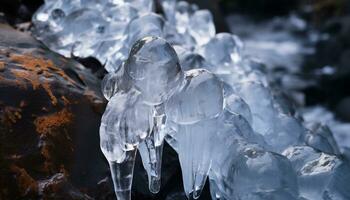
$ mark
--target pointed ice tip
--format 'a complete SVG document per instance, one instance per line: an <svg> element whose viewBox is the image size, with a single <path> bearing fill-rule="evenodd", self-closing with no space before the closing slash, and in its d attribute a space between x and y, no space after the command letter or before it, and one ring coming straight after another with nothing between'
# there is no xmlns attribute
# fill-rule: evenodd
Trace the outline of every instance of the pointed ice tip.
<svg viewBox="0 0 350 200"><path fill-rule="evenodd" d="M131 190L127 190L123 191L118 191L116 192L117 200L131 200Z"/></svg>
<svg viewBox="0 0 350 200"><path fill-rule="evenodd" d="M150 192L152 192L154 194L158 193L160 190L161 182L160 177L158 177L152 176L150 181L149 188Z"/></svg>
<svg viewBox="0 0 350 200"><path fill-rule="evenodd" d="M196 188L193 192L193 196L192 194L193 198L194 199L198 199L200 197L202 190L201 188Z"/></svg>
<svg viewBox="0 0 350 200"><path fill-rule="evenodd" d="M205 183L207 178L207 174L205 172L205 174L197 172L195 176L195 182L193 188L193 194L192 194L194 199L198 199L201 194L202 191L205 185Z"/></svg>

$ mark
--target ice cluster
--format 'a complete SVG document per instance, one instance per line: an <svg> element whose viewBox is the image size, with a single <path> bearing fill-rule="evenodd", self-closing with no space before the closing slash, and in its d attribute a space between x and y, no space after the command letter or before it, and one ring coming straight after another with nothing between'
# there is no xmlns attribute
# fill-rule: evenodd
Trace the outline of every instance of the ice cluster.
<svg viewBox="0 0 350 200"><path fill-rule="evenodd" d="M164 140L178 153L186 196L197 200L208 178L212 199L229 200L335 200L350 199L350 169L347 161L343 159L332 133L325 125L306 122L295 111L281 91L276 87L273 80L266 71L263 64L253 59L242 56L243 44L237 36L227 33L216 33L212 15L208 10L201 10L196 6L183 1L165 0L160 2L165 16L155 14L153 0L46 0L44 4L33 17L35 35L52 49L66 56L94 56L104 64L108 73L102 81L102 91L109 102L103 115L100 128L100 142L102 151L109 162L115 190L118 200L130 200L134 166L136 151L140 153L144 167L148 173L150 191L156 194L160 189L162 154Z"/></svg>

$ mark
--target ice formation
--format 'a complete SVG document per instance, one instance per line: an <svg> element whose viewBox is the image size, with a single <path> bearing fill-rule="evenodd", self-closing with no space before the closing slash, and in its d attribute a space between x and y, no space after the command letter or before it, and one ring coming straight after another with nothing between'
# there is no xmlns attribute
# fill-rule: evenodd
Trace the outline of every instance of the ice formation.
<svg viewBox="0 0 350 200"><path fill-rule="evenodd" d="M153 0L46 0L44 4L33 17L34 34L50 48L66 56L94 56L104 64L108 73L102 81L102 92L109 102L101 120L100 133L101 150L109 162L116 195L119 200L130 200L134 165L136 152L140 153L144 167L148 175L150 192L157 193L160 189L162 153L164 141L168 142L178 154L182 172L185 194L190 198L198 198L208 178L210 183L210 191L213 199L228 200L262 200L279 199L338 200L350 198L350 171L348 163L344 160L331 131L325 125L306 123L299 117L274 85L262 64L242 55L244 45L237 36L227 33L216 33L212 15L208 10L201 10L196 6L183 1L165 0L160 2L165 16L155 14Z"/></svg>

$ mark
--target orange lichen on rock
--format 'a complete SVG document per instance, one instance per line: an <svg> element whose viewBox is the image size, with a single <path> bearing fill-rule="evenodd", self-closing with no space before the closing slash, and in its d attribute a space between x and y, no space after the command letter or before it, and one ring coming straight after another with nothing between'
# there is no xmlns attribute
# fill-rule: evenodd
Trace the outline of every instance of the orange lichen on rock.
<svg viewBox="0 0 350 200"><path fill-rule="evenodd" d="M74 115L65 108L64 109L56 113L50 115L37 117L34 122L35 128L36 126L36 130L40 135L44 135L52 133L55 129L62 127L72 122L73 116Z"/></svg>
<svg viewBox="0 0 350 200"><path fill-rule="evenodd" d="M20 69L11 69L11 71L16 77L20 77L24 79L29 81L32 85L33 89L36 90L40 85L40 81L36 79L36 75L32 73L29 71L24 70Z"/></svg>
<svg viewBox="0 0 350 200"><path fill-rule="evenodd" d="M50 60L45 59L31 55L27 54L10 54L10 61L21 64L22 69L20 68L15 69L11 69L11 71L15 76L26 80L30 82L34 90L35 90L40 86L46 91L50 98L53 105L56 105L58 101L52 91L50 87L50 83L48 79L53 77L52 74L56 74L58 78L59 77L63 78L67 84L71 84L74 85L75 83L63 70L54 65L54 63Z"/></svg>
<svg viewBox="0 0 350 200"><path fill-rule="evenodd" d="M43 143L40 145L41 149L41 154L45 159L44 163L43 164L43 171L48 173L54 171L53 168L54 170L54 165L51 160L50 151L50 146L45 143Z"/></svg>
<svg viewBox="0 0 350 200"><path fill-rule="evenodd" d="M25 169L18 167L14 165L12 165L11 164L10 169L15 175L15 177L18 183L19 189L22 195L25 195L29 193L38 193L38 185L36 181L29 175Z"/></svg>
<svg viewBox="0 0 350 200"><path fill-rule="evenodd" d="M13 123L14 124L20 119L22 118L21 111L23 111L19 108L12 107L8 106L4 106L6 107L3 107L2 111L0 111L0 123L5 125L7 127L11 127Z"/></svg>
<svg viewBox="0 0 350 200"><path fill-rule="evenodd" d="M52 157L56 149L52 145L52 143L47 141L56 140L53 138L65 138L65 140L69 140L69 137L68 137L61 132L66 132L65 128L72 122L73 118L73 114L65 108L58 112L49 115L37 117L34 121L34 124L36 128L36 132L39 134L42 141L39 146L40 146L41 155L43 156L45 160L43 164L43 171L50 173L58 170L57 169L54 156ZM64 148L70 148L69 145ZM59 133L59 135L56 134Z"/></svg>
<svg viewBox="0 0 350 200"><path fill-rule="evenodd" d="M61 98L65 106L69 105L70 103L70 102L65 96L61 96Z"/></svg>
<svg viewBox="0 0 350 200"><path fill-rule="evenodd" d="M5 68L5 63L4 63L0 61L0 72L4 70Z"/></svg>

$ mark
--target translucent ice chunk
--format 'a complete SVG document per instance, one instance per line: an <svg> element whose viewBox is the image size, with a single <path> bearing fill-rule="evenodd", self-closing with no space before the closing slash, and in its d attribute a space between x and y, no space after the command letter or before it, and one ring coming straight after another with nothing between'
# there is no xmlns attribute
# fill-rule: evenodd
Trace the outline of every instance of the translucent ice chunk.
<svg viewBox="0 0 350 200"><path fill-rule="evenodd" d="M284 150L286 148L293 145L301 144L301 142L305 134L305 129L297 119L291 116L285 115L280 113L277 117L276 122L277 122L274 132L264 136L265 140L272 146L275 151L280 152Z"/></svg>
<svg viewBox="0 0 350 200"><path fill-rule="evenodd" d="M340 151L331 131L327 126L316 123L312 124L314 125L310 125L311 131L307 134L305 139L307 144L312 147L321 151L328 154L339 155L340 155Z"/></svg>
<svg viewBox="0 0 350 200"><path fill-rule="evenodd" d="M233 184L231 187L235 189L235 195L240 199L297 199L298 195L298 189L296 175L288 159L280 155L274 153L268 152L254 148L248 147L249 148L244 148L241 156L236 165L232 174L233 178Z"/></svg>
<svg viewBox="0 0 350 200"><path fill-rule="evenodd" d="M129 49L128 48L124 43L125 43L126 37L122 36L122 38L103 41L94 45L93 48L97 50L93 53L94 58L95 57L105 65L105 69L110 73L114 73L122 63L122 62L126 60L128 53Z"/></svg>
<svg viewBox="0 0 350 200"><path fill-rule="evenodd" d="M213 144L212 140L214 139L217 128L217 121L214 119L209 119L207 120L202 120L198 122L191 124L183 125L179 126L178 131L176 135L176 139L178 142L178 152L180 164L181 166L185 192L188 197L190 193L193 193L193 198L197 199L199 196L204 186L210 167L212 154L211 153L211 147ZM209 147L209 148L201 148L204 146Z"/></svg>
<svg viewBox="0 0 350 200"><path fill-rule="evenodd" d="M199 47L197 51L213 65L217 67L212 72L216 74L227 74L233 72L232 64L239 62L241 59L241 53L240 53L242 46L242 42L235 36L228 33L219 33L214 37L207 43Z"/></svg>
<svg viewBox="0 0 350 200"><path fill-rule="evenodd" d="M250 124L252 124L252 115L250 109L248 105L243 99L238 96L234 94L231 94L231 95L225 98L225 109L226 109L230 112L242 115L249 123Z"/></svg>
<svg viewBox="0 0 350 200"><path fill-rule="evenodd" d="M323 198L326 199L333 199L337 200L344 199L350 199L350 187L349 183L350 179L350 168L348 163L343 162L336 168L333 174L331 179L330 179L326 189L324 193L323 194Z"/></svg>
<svg viewBox="0 0 350 200"><path fill-rule="evenodd" d="M268 88L264 87L262 84L254 82L243 82L238 85L235 88L236 93L249 105L252 114L253 122L252 126L255 131L263 135L267 134L273 131L274 127L274 123L270 123L275 121L276 116L276 112L273 106L272 100L272 96Z"/></svg>
<svg viewBox="0 0 350 200"><path fill-rule="evenodd" d="M115 121L114 108L118 106L118 102L114 101L111 101L107 106L105 111L102 117L100 128L100 145L101 149L108 161L116 161L121 162L123 161L125 157L125 153L123 150L121 142L119 139L118 135L114 126Z"/></svg>
<svg viewBox="0 0 350 200"><path fill-rule="evenodd" d="M143 14L152 12L154 9L154 1L152 0L114 0L114 2L128 3L133 6L136 10L138 10L140 14Z"/></svg>
<svg viewBox="0 0 350 200"><path fill-rule="evenodd" d="M131 50L130 55L125 64L127 74L132 78L134 84L140 91L144 102L151 105L159 105L172 95L178 86L183 80L183 74L180 67L178 58L175 51L168 42L158 37L147 37L140 40L134 44Z"/></svg>
<svg viewBox="0 0 350 200"><path fill-rule="evenodd" d="M163 106L159 106L155 108L154 119L154 125L153 130L150 136L143 141L139 146L141 156L144 167L147 171L149 183L149 188L152 193L156 193L160 191L161 177L161 169L162 159L163 143L165 134L164 133L165 117L164 110Z"/></svg>
<svg viewBox="0 0 350 200"><path fill-rule="evenodd" d="M174 25L176 23L175 20L175 11L176 13L175 9L177 2L177 0L161 0L161 4L164 11L165 16L167 21L172 25Z"/></svg>
<svg viewBox="0 0 350 200"><path fill-rule="evenodd" d="M226 140L234 140L238 138L242 138L247 142L259 144L263 146L266 146L266 144L263 138L263 137L256 133L254 131L247 120L242 115L235 113L233 113L225 109L221 115L219 116L218 121L217 123L219 127L217 131L217 134L220 139L222 139L222 142ZM217 153L225 151L224 147L219 151ZM216 144L220 144L220 142L215 141Z"/></svg>
<svg viewBox="0 0 350 200"><path fill-rule="evenodd" d="M163 39L156 37L146 37L134 43L127 60L115 73L106 76L102 82L102 90L106 98L113 102L118 102L113 114L110 118L114 122L113 127L124 151L131 151L137 148L140 150L143 163L149 178L149 187L151 191L155 193L159 191L160 187L161 161L163 142L165 135L164 131L165 119L164 106L163 104L175 91L179 84L183 82L183 76L175 50Z"/></svg>
<svg viewBox="0 0 350 200"><path fill-rule="evenodd" d="M321 156L315 160L306 163L299 171L300 175L299 179L300 189L301 195L311 200L316 199L322 199L324 188L326 187L329 180L332 175L333 171L336 166L340 164L339 160L334 156L330 156L325 154L321 154Z"/></svg>
<svg viewBox="0 0 350 200"><path fill-rule="evenodd" d="M300 195L310 200L316 200L320 199L324 200L333 199L345 199L349 198L350 194L349 190L349 186L346 182L350 181L349 170L348 164L340 160L335 156L317 152L313 150L309 147L292 147L283 152L289 159L290 159L294 168L298 175L298 179L299 185Z"/></svg>
<svg viewBox="0 0 350 200"><path fill-rule="evenodd" d="M135 44L138 40L148 36L153 36L162 37L163 33L164 21L162 17L154 13L150 13L142 16L131 21L128 27L128 45L131 46Z"/></svg>
<svg viewBox="0 0 350 200"><path fill-rule="evenodd" d="M212 15L208 10L198 10L190 17L189 26L190 28L188 29L189 33L195 40L197 44L198 45L202 45L207 43L211 38L215 36L215 32L216 33Z"/></svg>
<svg viewBox="0 0 350 200"><path fill-rule="evenodd" d="M297 199L298 195L298 189L296 175L291 166L290 162L284 157L280 155L266 151L258 146L256 145L247 143L241 140L231 140L232 142L228 147L233 154L231 157L227 155L226 159L214 159L221 163L211 170L210 176L215 184L216 189L211 191L212 195L219 195L221 199L255 199L259 200L276 199ZM228 144L229 140L225 143Z"/></svg>
<svg viewBox="0 0 350 200"><path fill-rule="evenodd" d="M180 64L183 70L186 71L193 69L203 68L208 70L210 71L212 67L204 58L200 55L199 54L184 50L184 51L178 53Z"/></svg>
<svg viewBox="0 0 350 200"><path fill-rule="evenodd" d="M133 150L125 152L125 157L123 161L121 162L110 161L109 163L115 192L118 200L131 200L131 191L133 175L134 166L136 154L136 149Z"/></svg>
<svg viewBox="0 0 350 200"><path fill-rule="evenodd" d="M308 146L293 146L284 150L282 154L288 158L291 162L293 167L296 171L298 171L303 167L305 163L316 159L320 157L320 153L317 152L312 148Z"/></svg>
<svg viewBox="0 0 350 200"><path fill-rule="evenodd" d="M33 15L34 35L41 40L51 49L59 53L68 57L72 55L80 57L85 57L92 56L97 58L101 63L106 64L107 71L112 72L114 68L119 66L127 57L130 46L137 40L147 35L160 35L158 28L157 20L145 20L145 18L149 19L149 17L140 17L140 20L147 23L142 24L141 29L136 23L135 18L152 13L154 6L153 0L71 0L59 0L55 1L46 1L44 5ZM127 28L132 20L134 21L133 25L129 31Z"/></svg>
<svg viewBox="0 0 350 200"><path fill-rule="evenodd" d="M106 74L101 83L101 89L104 96L108 101L119 91L123 91L125 92L131 89L131 81L129 77L125 75L125 70L124 65L121 65L117 72Z"/></svg>
<svg viewBox="0 0 350 200"><path fill-rule="evenodd" d="M81 5L79 0L61 0L57 1L48 1L38 9L34 15L33 14L32 20L36 27L36 31L38 35L45 34L45 31L56 31L62 29L60 25L62 19L67 15L75 10L79 9Z"/></svg>
<svg viewBox="0 0 350 200"><path fill-rule="evenodd" d="M110 1L111 0L77 0L80 2L80 6L82 7L91 8L98 9L102 9L104 5Z"/></svg>
<svg viewBox="0 0 350 200"><path fill-rule="evenodd" d="M179 1L176 5L175 16L175 20L177 32L178 32L181 34L185 33L186 32L190 17L194 11L190 4L184 1Z"/></svg>
<svg viewBox="0 0 350 200"><path fill-rule="evenodd" d="M191 192L194 199L198 198L202 190L210 168L211 156L210 146L214 144L213 139L218 129L218 119L223 109L223 91L221 82L214 75L203 69L196 69L186 72L185 82L179 92L175 93L166 104L165 108L165 112L167 116L168 124L177 133L170 135L175 141L171 141L179 155L180 165L181 165L185 192L188 197ZM207 98L205 94L206 90L212 92L211 98ZM202 148L202 145L208 146L210 148Z"/></svg>
<svg viewBox="0 0 350 200"><path fill-rule="evenodd" d="M179 124L189 124L199 122L200 120L212 118L218 116L223 109L223 90L221 81L217 77L206 70L202 69L195 69L186 72L185 76L185 82L179 92L175 93L169 100L166 104L165 109L166 114L169 120ZM210 96L207 95L209 90L211 94Z"/></svg>
<svg viewBox="0 0 350 200"><path fill-rule="evenodd" d="M292 116L279 113L275 108L273 102L273 97L269 89L263 86L262 84L254 82L243 82L234 88L239 96L249 105L252 115L252 125L254 130L264 136L266 142L271 146L273 151L280 152L289 146L299 144L304 136L306 130L298 120Z"/></svg>
<svg viewBox="0 0 350 200"><path fill-rule="evenodd" d="M92 46L98 41L89 39L90 38L98 38L99 36L104 34L103 29L107 26L107 22L97 13L94 10L85 8L87 9L81 9L73 12L66 16L63 21L64 26L63 30L57 33L58 42L57 47L53 47L55 50L61 46L72 45L71 49L74 56L87 57L93 54L94 50L93 51Z"/></svg>
<svg viewBox="0 0 350 200"><path fill-rule="evenodd" d="M124 113L120 113L124 108L130 99L126 94L116 94L111 98L103 115L100 128L100 143L101 149L108 161L109 161L112 177L117 198L123 200L131 200L131 189L134 163L136 154L136 149L130 149L130 151L125 151L125 143L129 143L134 141L134 139L128 139L134 135L128 135L128 137L122 137L122 134L126 131L121 129L125 128L125 119L130 120L130 114L126 112L126 116L121 117ZM141 124L136 122L137 125L141 125L140 128L143 126ZM141 132L136 132L134 133L138 134Z"/></svg>
<svg viewBox="0 0 350 200"><path fill-rule="evenodd" d="M153 128L153 108L148 106L144 104L140 100L140 93L136 90L132 89L126 93L122 92L117 93L110 99L109 104L114 105L113 109L113 113L109 116L109 120L113 121L115 123L111 123L112 128L117 135L118 139L122 145L123 150L127 151L130 150L135 149L138 144L142 141L149 135Z"/></svg>
<svg viewBox="0 0 350 200"><path fill-rule="evenodd" d="M161 181L161 170L162 158L163 144L161 144L157 146L155 143L155 138L154 140L155 135L160 133L151 133L150 137L145 139L142 143L141 142L138 148L139 148L140 154L142 159L143 165L147 172L148 176L149 186L149 190L153 193L158 193L160 189Z"/></svg>
<svg viewBox="0 0 350 200"><path fill-rule="evenodd" d="M170 124L175 132L175 134L171 134L172 140L168 139L173 147L175 144L175 149L178 153L183 174L184 186L186 194L188 195L193 192L193 197L197 199L204 185L205 180L209 172L208 170L212 167L211 171L215 171L217 174L217 178L221 176L220 170L237 157L235 153L237 148L236 141L243 140L264 144L263 139L255 134L246 120L240 115L224 111L218 117L202 120L198 122L190 124ZM207 148L201 148L202 145L206 145Z"/></svg>
<svg viewBox="0 0 350 200"><path fill-rule="evenodd" d="M104 12L102 12L102 14L105 18L106 20L116 22L131 22L129 21L135 18L139 15L138 11L139 10L134 7L135 4L125 3L116 3L118 4L108 3L104 8Z"/></svg>

